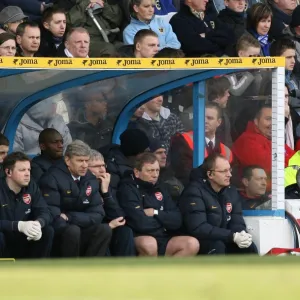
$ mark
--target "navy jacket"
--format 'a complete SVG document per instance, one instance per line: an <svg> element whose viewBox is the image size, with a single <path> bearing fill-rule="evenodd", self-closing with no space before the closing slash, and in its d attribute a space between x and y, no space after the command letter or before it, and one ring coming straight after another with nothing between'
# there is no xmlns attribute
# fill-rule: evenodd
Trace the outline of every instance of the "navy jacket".
<svg viewBox="0 0 300 300"><path fill-rule="evenodd" d="M193 170L191 174L191 181L183 192L179 201L179 207L182 213L184 224L188 234L191 235L200 240L221 240L225 242L233 241L233 234L236 232L246 231L245 223L242 214L241 204L237 190L233 187L227 187L223 189L218 193L213 190L209 182L203 178L203 173L200 167Z"/></svg>
<svg viewBox="0 0 300 300"><path fill-rule="evenodd" d="M61 52L65 50L64 37L61 41L61 42L57 49L55 43L52 33L48 30L46 30L42 25L41 28L41 41L39 49L39 55L43 57L59 57Z"/></svg>
<svg viewBox="0 0 300 300"><path fill-rule="evenodd" d="M171 18L170 23L181 44L181 48L188 57L198 57L205 54L212 54L218 56L220 56L224 54L226 48L232 43L234 43L235 37L233 32L226 25L216 18L208 14L205 15L204 20L202 20L193 15L189 7L185 5L182 5L180 11ZM199 35L205 32L205 39Z"/></svg>
<svg viewBox="0 0 300 300"><path fill-rule="evenodd" d="M37 183L44 173L47 172L50 167L56 163L57 163L64 160L62 159L55 161L51 160L49 157L43 154L42 154L33 158L31 162L31 176L35 181Z"/></svg>
<svg viewBox="0 0 300 300"><path fill-rule="evenodd" d="M54 219L53 224L54 229L59 229L67 225L66 221L59 216L62 213L66 214L68 218L68 223L77 225L80 227L85 228L95 224L101 223L105 215L102 205L102 200L100 196L98 182L95 176L88 171L86 175L81 177L79 185L74 181L65 163L62 161L49 169L41 178L39 182L39 185L43 195L49 206L52 215Z"/></svg>
<svg viewBox="0 0 300 300"><path fill-rule="evenodd" d="M135 178L133 174L127 174L129 175L122 180L118 190L118 197L121 207L125 210L127 223L133 230L136 235L148 235L156 237L167 237L173 235L176 230L180 229L182 222L181 215L179 210L170 196L167 191L158 185L154 185L136 178ZM147 208L153 208L158 210L158 215L151 217L147 216L143 211Z"/></svg>
<svg viewBox="0 0 300 300"><path fill-rule="evenodd" d="M22 188L21 192L17 194L10 190L6 182L6 178L2 178L0 184L0 232L7 232L18 231L18 221L39 221L42 227L47 226L51 221L51 216L45 200L44 199L38 187L35 182L31 181L27 187Z"/></svg>
<svg viewBox="0 0 300 300"><path fill-rule="evenodd" d="M270 39L278 39L284 36L283 31L286 27L286 25L288 25L291 23L292 17L291 15L287 15L287 14L280 10L275 6L271 4L271 8L273 13L272 21L270 30L268 34Z"/></svg>

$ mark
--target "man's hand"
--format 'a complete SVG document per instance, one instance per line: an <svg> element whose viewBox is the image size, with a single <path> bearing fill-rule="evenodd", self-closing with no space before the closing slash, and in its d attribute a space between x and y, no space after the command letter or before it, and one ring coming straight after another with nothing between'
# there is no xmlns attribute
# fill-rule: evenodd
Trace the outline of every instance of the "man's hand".
<svg viewBox="0 0 300 300"><path fill-rule="evenodd" d="M61 212L60 217L66 221L68 221L68 217L63 213L62 214Z"/></svg>
<svg viewBox="0 0 300 300"><path fill-rule="evenodd" d="M122 217L120 217L115 219L111 221L110 221L109 225L111 229L112 229L116 228L120 226L124 226L126 222L124 218Z"/></svg>
<svg viewBox="0 0 300 300"><path fill-rule="evenodd" d="M201 37L204 38L205 38L205 33L200 34Z"/></svg>
<svg viewBox="0 0 300 300"><path fill-rule="evenodd" d="M33 238L40 234L41 232L41 224L37 221L29 221L23 222L25 221L19 221L18 224L18 228L19 232L20 232L24 233L27 237L32 238Z"/></svg>
<svg viewBox="0 0 300 300"><path fill-rule="evenodd" d="M104 1L102 0L90 0L90 4L88 5L87 9L89 8L93 8L96 4L101 5L99 6L104 7Z"/></svg>
<svg viewBox="0 0 300 300"><path fill-rule="evenodd" d="M32 241L37 241L41 239L42 235L42 230L39 234L34 237L27 237L28 242L29 241L34 240Z"/></svg>
<svg viewBox="0 0 300 300"><path fill-rule="evenodd" d="M111 175L109 173L105 173L100 175L99 179L101 179L101 192L103 193L107 193L109 189L110 179L111 181Z"/></svg>
<svg viewBox="0 0 300 300"><path fill-rule="evenodd" d="M236 243L239 248L248 248L252 243L252 236L244 231L240 232L238 232L234 234L234 240L233 238L234 243Z"/></svg>
<svg viewBox="0 0 300 300"><path fill-rule="evenodd" d="M147 216L152 217L154 216L154 209L152 208L147 208L149 209L144 209L144 212Z"/></svg>

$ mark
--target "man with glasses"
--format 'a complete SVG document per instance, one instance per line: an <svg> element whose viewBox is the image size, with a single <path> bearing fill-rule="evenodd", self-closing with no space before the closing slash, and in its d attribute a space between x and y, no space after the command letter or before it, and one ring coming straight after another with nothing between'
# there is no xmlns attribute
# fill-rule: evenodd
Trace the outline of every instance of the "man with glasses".
<svg viewBox="0 0 300 300"><path fill-rule="evenodd" d="M203 164L192 171L190 182L184 191L179 202L179 206L183 216L183 222L188 234L193 236L199 240L201 245L200 250L200 254L226 254L231 253L242 254L257 253L257 249L255 245L252 241L252 236L246 232L246 226L242 214L241 204L237 190L229 184L232 174L232 170L229 161L223 156L217 153L213 153L205 159Z"/></svg>
<svg viewBox="0 0 300 300"><path fill-rule="evenodd" d="M106 171L106 165L103 157L101 153L95 150L91 150L91 154L90 159L88 165L89 170L95 175L99 183L99 191L101 196L103 200L103 205L105 212L106 216L106 220L109 224L113 230L112 240L110 244L110 251L111 255L116 256L134 256L136 252L133 239L133 234L132 229L125 225L125 213L120 207L116 199L113 197L110 186L111 175Z"/></svg>

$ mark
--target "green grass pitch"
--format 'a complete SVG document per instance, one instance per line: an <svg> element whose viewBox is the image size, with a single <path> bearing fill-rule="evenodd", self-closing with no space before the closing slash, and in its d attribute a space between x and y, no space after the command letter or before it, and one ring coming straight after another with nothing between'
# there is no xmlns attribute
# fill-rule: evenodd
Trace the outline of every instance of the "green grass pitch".
<svg viewBox="0 0 300 300"><path fill-rule="evenodd" d="M296 257L223 257L210 256L184 259L164 258L96 259L19 261L11 262L0 261L0 300L12 300L75 300L79 299L86 300L164 300L168 299L173 300L234 300L256 300L260 299L269 300L285 300L300 299L300 259Z"/></svg>

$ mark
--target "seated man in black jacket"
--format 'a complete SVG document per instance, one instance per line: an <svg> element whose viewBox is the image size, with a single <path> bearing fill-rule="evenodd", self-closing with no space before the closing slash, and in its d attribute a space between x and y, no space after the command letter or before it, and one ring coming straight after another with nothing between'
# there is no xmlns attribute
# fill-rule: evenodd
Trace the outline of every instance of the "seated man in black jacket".
<svg viewBox="0 0 300 300"><path fill-rule="evenodd" d="M60 133L56 129L52 128L46 128L40 133L39 138L39 145L41 150L41 154L37 156L32 159L31 168L31 175L37 184L43 174L54 164L59 161L63 159L63 139Z"/></svg>
<svg viewBox="0 0 300 300"><path fill-rule="evenodd" d="M105 214L102 205L102 201L99 192L99 187L98 182L94 175L88 169L88 164L91 149L85 143L77 140L68 145L65 154L65 160L51 167L40 179L39 184L42 192L48 204L54 220L53 225L55 231L57 244L54 250L58 250L59 254L64 257L93 256L104 256L110 242L112 231L108 224L101 224Z"/></svg>
<svg viewBox="0 0 300 300"><path fill-rule="evenodd" d="M122 207L126 214L127 224L133 229L135 237L135 243L139 256L155 256L159 255L176 256L192 256L197 254L199 250L199 242L194 238L187 236L179 236L175 233L181 228L182 221L180 212L167 191L157 184L159 176L159 164L154 154L150 153L142 153L136 160L133 173L129 173L127 177L122 180L118 191L118 198Z"/></svg>
<svg viewBox="0 0 300 300"><path fill-rule="evenodd" d="M215 56L222 56L229 45L234 42L235 36L232 30L214 16L210 14L205 14L206 8L207 0L185 0L181 7L179 12L172 17L170 21L173 30L181 44L181 49L183 50L187 57L198 57L207 54L211 54Z"/></svg>
<svg viewBox="0 0 300 300"><path fill-rule="evenodd" d="M99 191L102 197L103 201L103 205L105 212L107 221L108 221L110 226L113 230L113 234L110 246L111 255L116 256L135 256L136 254L135 248L133 240L133 234L131 228L125 225L125 213L120 207L116 199L112 195L111 191L110 186L111 175L106 172L106 165L103 158L102 154L95 150L91 150L91 154L89 162L89 169L96 177L99 183Z"/></svg>
<svg viewBox="0 0 300 300"><path fill-rule="evenodd" d="M66 26L66 15L63 9L52 7L50 7L43 12L42 20L41 33L41 44L39 50L40 56L47 57L54 57L58 56L58 53L64 51L65 47L64 42L65 38Z"/></svg>
<svg viewBox="0 0 300 300"><path fill-rule="evenodd" d="M200 241L201 245L200 253L205 254L247 253L257 253L257 249L255 245L252 241L252 236L246 232L246 226L243 218L241 205L238 193L235 188L230 186L231 168L227 159L218 153L214 153L206 157L202 166L193 170L191 174L190 182L184 191L180 199L179 206L183 216L184 223L187 233L195 237Z"/></svg>
<svg viewBox="0 0 300 300"><path fill-rule="evenodd" d="M29 258L35 258L48 257L50 254L54 233L53 228L49 225L51 218L47 205L41 194L39 189L35 182L30 180L30 159L24 154L20 152L13 152L4 159L3 166L5 177L1 179L0 188L0 257Z"/></svg>

